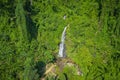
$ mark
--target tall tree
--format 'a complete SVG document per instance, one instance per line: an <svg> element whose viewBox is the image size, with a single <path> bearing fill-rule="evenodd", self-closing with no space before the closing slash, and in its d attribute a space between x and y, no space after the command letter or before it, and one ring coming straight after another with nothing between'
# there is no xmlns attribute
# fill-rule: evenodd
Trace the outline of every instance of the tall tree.
<svg viewBox="0 0 120 80"><path fill-rule="evenodd" d="M15 14L17 19L16 18L16 22L18 29L20 37L20 41L28 41L28 35L26 23L25 11L23 7L25 6L23 6L24 2L21 0L17 0L16 6L17 5L15 10Z"/></svg>

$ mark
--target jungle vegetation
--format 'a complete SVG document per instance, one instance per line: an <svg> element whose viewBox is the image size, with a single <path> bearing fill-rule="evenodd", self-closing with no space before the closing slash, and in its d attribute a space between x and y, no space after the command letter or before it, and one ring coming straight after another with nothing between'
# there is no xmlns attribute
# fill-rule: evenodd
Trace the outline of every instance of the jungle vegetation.
<svg viewBox="0 0 120 80"><path fill-rule="evenodd" d="M66 42L65 40L66 48L66 53L69 58L79 66L83 73L82 76L73 75L69 69L70 68L66 68L63 72L58 72L60 76L59 79L50 76L45 79L48 80L119 80L120 74L120 0L0 0L0 80L40 80L40 79L46 70L42 70L46 65L50 63L54 63L57 58L59 46L60 41L62 32L65 26L69 25L66 31ZM65 79L63 73L65 73L68 79ZM62 19L65 15L66 19Z"/></svg>

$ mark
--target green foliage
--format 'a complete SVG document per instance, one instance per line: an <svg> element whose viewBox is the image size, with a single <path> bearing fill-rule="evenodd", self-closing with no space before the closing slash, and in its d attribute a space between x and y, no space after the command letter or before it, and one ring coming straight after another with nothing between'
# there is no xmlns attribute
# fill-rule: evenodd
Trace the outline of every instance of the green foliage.
<svg viewBox="0 0 120 80"><path fill-rule="evenodd" d="M83 76L77 76L72 74L71 71L75 72L73 68L66 67L63 72L58 72L58 80L65 80L65 76L67 76L69 80L103 80L101 79L108 80L118 80L120 75L120 59L119 61L120 53L120 15L120 1L118 0L80 0L23 0L1 0L0 5L1 9L0 10L1 14L0 15L0 49L0 80L37 80L44 75L45 65L46 64L54 61L57 55L60 41L62 32L65 26L69 25L66 32L66 42L65 40L67 57L69 57L73 62L79 66L81 71L83 72ZM50 75L46 78L49 80L53 80L56 78ZM66 19L62 18L66 15ZM44 69L43 71L40 69Z"/></svg>
<svg viewBox="0 0 120 80"><path fill-rule="evenodd" d="M34 60L30 58L26 58L28 59L26 60L24 65L25 65L24 69L25 68L23 75L23 80L38 80L39 76L37 73L37 70L34 69L34 64L33 66L34 63L33 62Z"/></svg>
<svg viewBox="0 0 120 80"><path fill-rule="evenodd" d="M15 14L17 19L16 20L16 25L17 25L20 38L20 41L28 41L27 27L26 24L25 12L23 8L23 4L22 0L18 0L17 5L15 10Z"/></svg>

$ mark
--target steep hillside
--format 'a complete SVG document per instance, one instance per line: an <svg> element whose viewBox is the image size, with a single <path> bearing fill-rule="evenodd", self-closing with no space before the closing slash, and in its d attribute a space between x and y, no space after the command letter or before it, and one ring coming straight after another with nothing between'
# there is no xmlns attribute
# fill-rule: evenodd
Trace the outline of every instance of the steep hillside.
<svg viewBox="0 0 120 80"><path fill-rule="evenodd" d="M49 80L119 80L120 72L120 0L0 0L0 74L0 80L38 80L42 79ZM65 48L66 56L65 58L58 58L59 47L61 40L62 32L66 26L68 26L66 30ZM81 75L75 75L79 73Z"/></svg>

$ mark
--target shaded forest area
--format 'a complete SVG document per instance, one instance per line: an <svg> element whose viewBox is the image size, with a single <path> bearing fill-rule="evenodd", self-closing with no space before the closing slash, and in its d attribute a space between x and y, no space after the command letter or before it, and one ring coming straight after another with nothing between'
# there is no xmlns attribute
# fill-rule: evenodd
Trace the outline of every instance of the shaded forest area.
<svg viewBox="0 0 120 80"><path fill-rule="evenodd" d="M0 80L39 80L43 75L45 71L45 66L50 63L54 63L56 61L62 32L65 26L69 25L66 31L66 42L65 40L67 57L69 57L73 62L77 64L80 68L83 74L82 76L74 75L71 73L75 70L67 67L61 72L57 72L60 78L56 78L50 75L44 80L119 80L120 74L120 0L0 0ZM66 15L66 19L62 18ZM67 79L64 77L67 76Z"/></svg>

